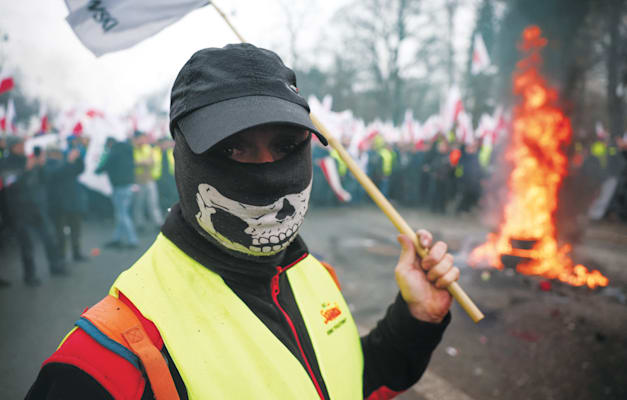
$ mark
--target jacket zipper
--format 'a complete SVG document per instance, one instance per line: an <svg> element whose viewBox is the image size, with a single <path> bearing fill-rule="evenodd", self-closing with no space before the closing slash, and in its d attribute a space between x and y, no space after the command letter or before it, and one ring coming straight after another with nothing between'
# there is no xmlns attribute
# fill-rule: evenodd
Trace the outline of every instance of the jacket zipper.
<svg viewBox="0 0 627 400"><path fill-rule="evenodd" d="M273 302L282 313L290 328L296 341L298 348L307 368L308 373L316 389L320 399L325 400L320 386L315 376L308 360L303 349L296 329L290 317L280 304L278 300L278 296L280 292L279 283L279 275L302 259L302 257L294 263L286 267L276 266L277 274L274 275L271 280L271 291Z"/></svg>

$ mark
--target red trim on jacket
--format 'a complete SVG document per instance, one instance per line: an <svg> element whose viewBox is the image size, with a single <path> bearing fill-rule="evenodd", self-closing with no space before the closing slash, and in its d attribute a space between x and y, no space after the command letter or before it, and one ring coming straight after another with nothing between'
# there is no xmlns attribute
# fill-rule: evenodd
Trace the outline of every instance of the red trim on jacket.
<svg viewBox="0 0 627 400"><path fill-rule="evenodd" d="M399 395L400 394L404 392L402 391L398 392L390 389L386 386L382 386L370 394L366 400L387 400L392 399Z"/></svg>
<svg viewBox="0 0 627 400"><path fill-rule="evenodd" d="M116 399L123 399L134 400L141 399L145 389L146 381L142 373L125 359L102 346L81 329L76 329L56 351L42 364L42 368L46 365L52 363L61 363L75 366L91 376ZM163 341L154 323L144 317L128 298L120 292L118 297L131 308L141 322L144 329L155 346L159 349L163 349Z"/></svg>

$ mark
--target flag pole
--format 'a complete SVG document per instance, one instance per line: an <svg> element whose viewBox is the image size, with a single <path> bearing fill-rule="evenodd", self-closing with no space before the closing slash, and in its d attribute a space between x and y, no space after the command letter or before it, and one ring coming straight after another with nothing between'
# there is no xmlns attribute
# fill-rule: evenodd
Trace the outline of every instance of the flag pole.
<svg viewBox="0 0 627 400"><path fill-rule="evenodd" d="M214 1L211 1L211 4L219 14L224 20L233 32L238 38L242 43L246 43L246 41L243 37L236 29L231 23L230 21L224 12L216 5Z"/></svg>
<svg viewBox="0 0 627 400"><path fill-rule="evenodd" d="M341 144L326 128L315 115L310 114L312 121L316 127L323 135L327 140L333 149L334 148L358 181L377 205L391 221L399 232L407 236L411 239L420 258L424 258L428 253L421 245L415 232L402 217L366 174L361 169ZM466 312L474 322L478 322L485 317L483 314L457 282L453 282L446 288L449 292ZM210 2L241 42L246 43L244 39L234 27L231 23L226 15L213 2Z"/></svg>

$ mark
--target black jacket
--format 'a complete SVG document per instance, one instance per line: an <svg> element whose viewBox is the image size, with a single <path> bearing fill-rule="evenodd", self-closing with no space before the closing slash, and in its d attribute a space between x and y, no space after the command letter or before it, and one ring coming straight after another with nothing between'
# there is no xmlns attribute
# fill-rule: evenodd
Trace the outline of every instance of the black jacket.
<svg viewBox="0 0 627 400"><path fill-rule="evenodd" d="M80 185L76 179L84 170L84 163L83 159L79 157L71 163L60 160L52 159L48 159L45 166L45 178L50 212L52 216L58 213L75 212L85 212L85 203Z"/></svg>
<svg viewBox="0 0 627 400"><path fill-rule="evenodd" d="M26 170L27 157L22 155L9 154L9 156L0 160L0 173L3 183L3 199L6 217L10 223L38 223L47 213L47 202L45 190L45 182L42 167L36 166L29 170Z"/></svg>
<svg viewBox="0 0 627 400"><path fill-rule="evenodd" d="M134 166L133 149L132 145L127 142L116 142L112 146L106 159L97 169L96 173L106 172L113 187L124 186L135 183Z"/></svg>

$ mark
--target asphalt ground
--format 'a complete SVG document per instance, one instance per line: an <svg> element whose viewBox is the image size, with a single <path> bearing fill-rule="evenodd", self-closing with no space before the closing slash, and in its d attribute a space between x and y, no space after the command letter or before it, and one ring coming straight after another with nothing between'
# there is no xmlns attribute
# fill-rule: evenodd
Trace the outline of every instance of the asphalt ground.
<svg viewBox="0 0 627 400"><path fill-rule="evenodd" d="M487 229L476 215L440 216L409 209L398 209L412 226L426 228L450 245L462 270L461 285L487 316L479 325L472 322L457 305L452 306L453 320L426 373L418 384L399 397L403 399L435 400L546 399L592 400L596 399L623 400L627 398L627 334L627 308L625 297L627 290L627 226L607 223L588 226L572 257L587 266L597 268L611 280L609 288L593 291L553 282L549 291L540 290L542 279L520 275L512 271L484 271L467 268L464 262L467 251L484 239ZM42 283L41 287L31 288L23 285L18 251L14 240L5 241L0 249L0 278L12 283L0 289L0 399L22 399L35 377L41 362L50 355L84 309L100 300L119 273L130 266L154 240L156 231L141 236L139 248L131 250L107 250L100 247L107 241L112 228L111 222L87 221L84 228L83 241L86 254L95 249L88 262L69 264L71 274L65 278L48 275L41 245L36 248L36 258ZM397 293L393 271L399 251L394 227L375 207L311 208L301 232L312 253L335 266L345 295L361 331L366 332L375 325Z"/></svg>

